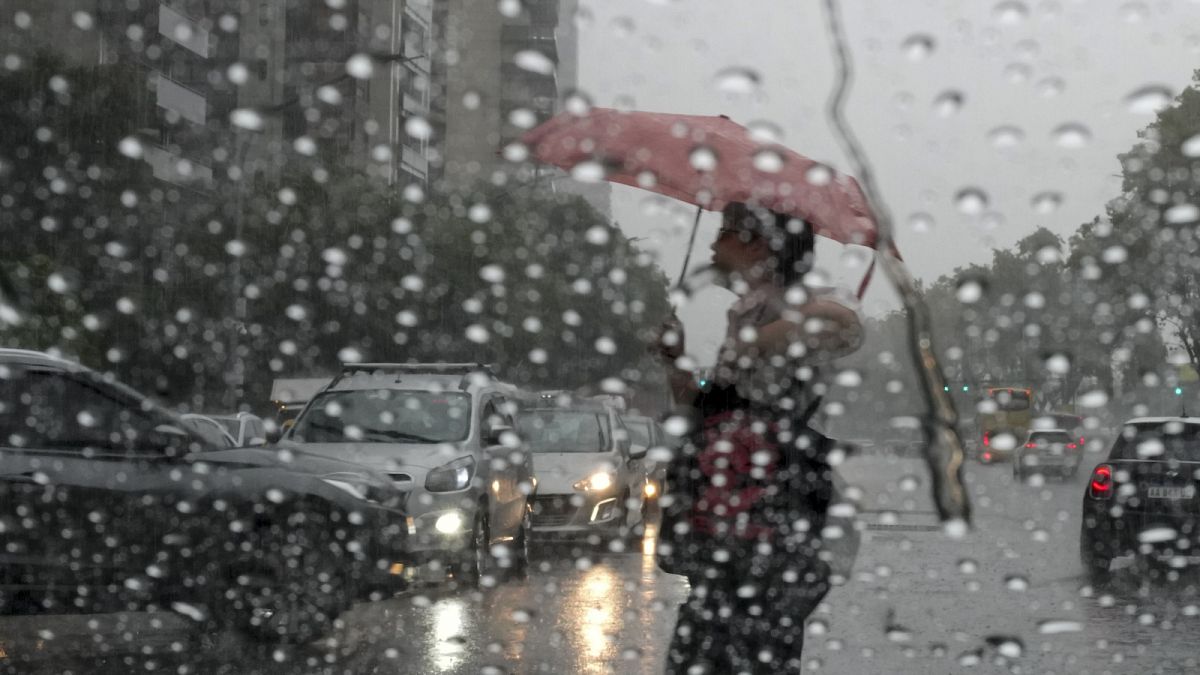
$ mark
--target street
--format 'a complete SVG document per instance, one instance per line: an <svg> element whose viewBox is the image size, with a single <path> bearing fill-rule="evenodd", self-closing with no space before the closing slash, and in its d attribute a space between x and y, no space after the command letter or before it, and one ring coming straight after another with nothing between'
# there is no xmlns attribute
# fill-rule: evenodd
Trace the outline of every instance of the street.
<svg viewBox="0 0 1200 675"><path fill-rule="evenodd" d="M1087 476L1086 468L1065 484L1051 479L1043 487L1013 485L1008 464L967 466L977 516L974 530L959 540L944 534L933 516L922 462L867 450L839 468L846 481L863 489L863 542L849 582L831 592L807 625L806 669L832 673L1036 672L1041 673L1168 673L1193 671L1198 661L1187 635L1200 624L1194 589L1139 588L1119 577L1112 590L1093 594L1083 579L1077 555L1078 505ZM648 539L642 552L617 554L562 544L541 547L530 577L480 591L460 592L434 587L414 589L386 601L360 603L347 613L332 637L312 646L279 649L251 644L233 635L198 635L187 618L177 614L2 618L0 644L11 672L129 672L136 669L186 673L660 673L678 604L688 592L685 580L656 571Z"/></svg>

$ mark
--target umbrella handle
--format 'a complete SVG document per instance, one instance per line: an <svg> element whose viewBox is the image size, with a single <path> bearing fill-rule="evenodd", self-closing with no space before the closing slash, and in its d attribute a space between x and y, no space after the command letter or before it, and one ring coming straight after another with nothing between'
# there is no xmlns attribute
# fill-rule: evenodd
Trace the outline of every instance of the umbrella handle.
<svg viewBox="0 0 1200 675"><path fill-rule="evenodd" d="M685 279L698 229L703 208L698 206L692 228L682 269L676 287L682 287Z"/></svg>

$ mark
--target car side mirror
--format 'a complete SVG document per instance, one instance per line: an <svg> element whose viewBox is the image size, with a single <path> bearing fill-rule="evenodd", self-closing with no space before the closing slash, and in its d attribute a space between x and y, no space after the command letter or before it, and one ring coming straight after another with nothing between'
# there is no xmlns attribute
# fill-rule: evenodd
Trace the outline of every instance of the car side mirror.
<svg viewBox="0 0 1200 675"><path fill-rule="evenodd" d="M492 446L505 445L505 441L506 435L514 432L513 428L507 425L491 425L488 430L484 440L486 446Z"/></svg>
<svg viewBox="0 0 1200 675"><path fill-rule="evenodd" d="M631 445L629 449L629 455L631 459L643 459L647 454L648 450L645 446L637 445Z"/></svg>

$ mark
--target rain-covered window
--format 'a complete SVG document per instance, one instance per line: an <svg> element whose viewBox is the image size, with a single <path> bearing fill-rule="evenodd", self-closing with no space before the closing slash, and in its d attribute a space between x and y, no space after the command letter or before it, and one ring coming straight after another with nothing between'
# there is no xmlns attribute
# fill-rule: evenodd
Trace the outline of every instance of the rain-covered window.
<svg viewBox="0 0 1200 675"><path fill-rule="evenodd" d="M1200 6L1193 2L754 0L0 0L0 672L640 673L1195 672L1190 640L1200 614L1200 312Z"/></svg>

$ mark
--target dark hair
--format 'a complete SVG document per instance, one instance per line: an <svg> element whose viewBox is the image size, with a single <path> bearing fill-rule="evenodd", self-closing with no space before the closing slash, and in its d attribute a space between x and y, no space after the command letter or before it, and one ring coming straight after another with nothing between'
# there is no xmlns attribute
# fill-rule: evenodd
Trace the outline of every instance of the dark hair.
<svg viewBox="0 0 1200 675"><path fill-rule="evenodd" d="M815 238L813 230L806 222L796 217L741 202L730 202L722 211L724 221L736 229L750 232L767 240L776 266L776 272L782 286L788 287L798 284L804 275L812 269L815 256Z"/></svg>

